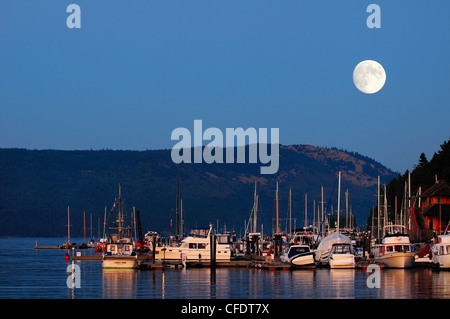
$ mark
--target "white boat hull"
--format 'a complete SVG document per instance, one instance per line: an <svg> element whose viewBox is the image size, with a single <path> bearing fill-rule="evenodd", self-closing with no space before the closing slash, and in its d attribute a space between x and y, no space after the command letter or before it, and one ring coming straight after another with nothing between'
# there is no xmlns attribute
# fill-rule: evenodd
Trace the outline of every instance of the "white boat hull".
<svg viewBox="0 0 450 319"><path fill-rule="evenodd" d="M188 262L193 260L197 261L201 260L202 261L208 261L211 259L210 250L208 249L203 250L193 249L192 250L188 249L181 249L177 247L166 247L166 250L161 249L157 251L157 258L160 260L179 260L183 259L183 254ZM225 249L221 250L217 247L216 257L216 261L229 261L231 258L231 252L229 249Z"/></svg>
<svg viewBox="0 0 450 319"><path fill-rule="evenodd" d="M375 262L380 262L384 264L386 268L409 268L413 267L415 259L415 253L413 252L398 252L396 253L391 253L378 257L375 258Z"/></svg>
<svg viewBox="0 0 450 319"><path fill-rule="evenodd" d="M351 254L333 254L329 259L329 264L330 268L334 269L339 268L355 268L356 264L355 260L355 256Z"/></svg>
<svg viewBox="0 0 450 319"><path fill-rule="evenodd" d="M435 265L439 267L439 269L450 269L450 254L445 254L447 255L433 255L432 260Z"/></svg>
<svg viewBox="0 0 450 319"><path fill-rule="evenodd" d="M102 262L102 268L107 269L133 269L137 267L137 256L104 256Z"/></svg>
<svg viewBox="0 0 450 319"><path fill-rule="evenodd" d="M293 256L289 261L290 264L294 267L315 267L314 253L310 253L306 255L301 255Z"/></svg>

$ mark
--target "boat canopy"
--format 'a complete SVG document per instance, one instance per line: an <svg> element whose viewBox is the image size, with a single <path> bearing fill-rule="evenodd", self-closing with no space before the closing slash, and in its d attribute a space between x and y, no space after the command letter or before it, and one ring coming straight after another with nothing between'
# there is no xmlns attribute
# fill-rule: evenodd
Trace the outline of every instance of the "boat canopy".
<svg viewBox="0 0 450 319"><path fill-rule="evenodd" d="M320 260L322 256L328 254L334 244L351 244L351 239L348 237L340 233L334 233L324 238L320 243L316 251L316 256L317 260Z"/></svg>

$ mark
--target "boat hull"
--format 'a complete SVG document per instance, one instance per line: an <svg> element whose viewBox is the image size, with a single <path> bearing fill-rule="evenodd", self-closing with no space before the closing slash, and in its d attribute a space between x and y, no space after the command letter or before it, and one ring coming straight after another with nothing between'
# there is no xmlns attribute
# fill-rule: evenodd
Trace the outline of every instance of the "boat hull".
<svg viewBox="0 0 450 319"><path fill-rule="evenodd" d="M447 255L433 255L432 261L437 268L442 269L450 270L450 254L445 254Z"/></svg>
<svg viewBox="0 0 450 319"><path fill-rule="evenodd" d="M102 268L105 269L133 269L137 267L137 256L104 256L102 262Z"/></svg>
<svg viewBox="0 0 450 319"><path fill-rule="evenodd" d="M397 253L392 253L388 254L375 258L375 262L380 262L384 264L386 268L409 268L413 267L415 259L415 256L414 252L399 252Z"/></svg>
<svg viewBox="0 0 450 319"><path fill-rule="evenodd" d="M210 249L204 249L203 250L197 249L189 249L174 247L166 247L165 250L161 249L157 251L157 255L159 260L182 260L184 256L186 261L209 261L211 258ZM231 251L228 249L217 247L216 258L217 261L230 261L231 257Z"/></svg>
<svg viewBox="0 0 450 319"><path fill-rule="evenodd" d="M355 260L355 256L350 254L333 254L329 259L329 264L330 268L334 269L339 268L355 268L356 264Z"/></svg>
<svg viewBox="0 0 450 319"><path fill-rule="evenodd" d="M309 268L315 267L314 253L306 253L308 254L297 255L290 258L289 262L293 267L304 268L308 267Z"/></svg>

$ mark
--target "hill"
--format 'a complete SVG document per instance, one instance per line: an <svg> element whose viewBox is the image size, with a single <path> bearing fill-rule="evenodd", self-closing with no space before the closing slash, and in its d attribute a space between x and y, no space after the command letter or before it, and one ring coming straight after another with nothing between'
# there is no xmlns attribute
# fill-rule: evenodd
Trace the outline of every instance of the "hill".
<svg viewBox="0 0 450 319"><path fill-rule="evenodd" d="M140 213L144 232L148 230L170 231L170 219L175 223L177 167L180 173L181 195L186 228L206 225L210 222L229 229L234 227L238 234L243 234L244 220L248 220L253 203L254 181L258 181L260 204L259 220L264 224L264 233L270 232L275 214L275 187L278 180L280 199L280 217L287 218L289 188L292 188L292 217L297 219L297 225L303 225L305 192L308 194L308 215L311 222L314 199L318 206L322 185L324 189L325 206L330 211L332 205L337 208L337 172L342 171L342 196L348 188L351 205L359 224L365 224L368 212L375 202L377 175L385 184L397 175L376 161L353 152L306 145L280 146L279 172L273 175L259 175L260 164L173 164L168 150L132 151L116 151L110 150L88 151L35 150L17 149L0 149L0 236L65 236L67 232L67 206L71 207L71 236L83 236L83 211L86 211L86 227L90 228L90 215L93 220L93 234L97 235L97 224L102 225L105 209L109 212L118 192L118 183L122 186L125 209L129 214L134 206Z"/></svg>

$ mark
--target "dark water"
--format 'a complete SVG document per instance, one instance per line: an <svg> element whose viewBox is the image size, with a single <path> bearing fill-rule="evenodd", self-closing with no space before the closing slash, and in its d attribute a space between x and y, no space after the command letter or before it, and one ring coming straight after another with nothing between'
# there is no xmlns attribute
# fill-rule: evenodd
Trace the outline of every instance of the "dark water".
<svg viewBox="0 0 450 319"><path fill-rule="evenodd" d="M373 299L402 298L406 299L425 298L450 298L450 272L436 272L429 269L416 269L402 270L386 269L381 271L381 288L368 288L367 283L368 274L362 270L335 270L325 269L286 271L271 271L249 268L219 268L214 271L207 269L167 269L162 271L117 270L102 270L100 261L84 261L76 262L80 267L80 288L68 288L66 282L70 273L66 272L67 268L71 263L64 260L65 250L34 250L36 239L22 238L1 238L0 243L0 299L28 299L32 298L49 299L177 299L278 299L328 298ZM65 242L63 238L40 239L36 240L39 246L55 245ZM81 250L82 254L95 254L92 249Z"/></svg>

